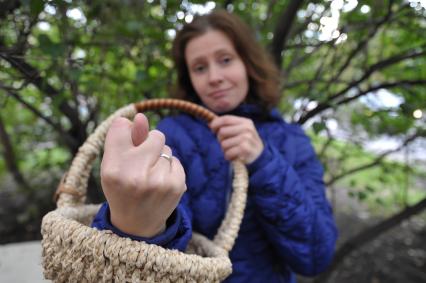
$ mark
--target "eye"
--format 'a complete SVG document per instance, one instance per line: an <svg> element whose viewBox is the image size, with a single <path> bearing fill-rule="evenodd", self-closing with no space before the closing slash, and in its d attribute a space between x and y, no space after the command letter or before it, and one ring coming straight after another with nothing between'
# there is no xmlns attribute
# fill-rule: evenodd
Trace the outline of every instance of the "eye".
<svg viewBox="0 0 426 283"><path fill-rule="evenodd" d="M230 62L231 64L232 58L231 56L225 56L220 59L220 63L223 65L228 65Z"/></svg>
<svg viewBox="0 0 426 283"><path fill-rule="evenodd" d="M202 73L206 70L206 66L201 64L197 64L199 65L195 65L192 69L193 72L196 73Z"/></svg>

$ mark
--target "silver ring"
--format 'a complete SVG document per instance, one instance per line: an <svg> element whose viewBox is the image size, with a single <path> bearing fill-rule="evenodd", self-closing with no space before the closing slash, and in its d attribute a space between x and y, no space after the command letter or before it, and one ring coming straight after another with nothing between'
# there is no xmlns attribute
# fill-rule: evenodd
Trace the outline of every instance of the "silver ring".
<svg viewBox="0 0 426 283"><path fill-rule="evenodd" d="M172 157L164 153L162 153L161 152L160 157L162 157L166 159L170 162L171 165L172 161Z"/></svg>

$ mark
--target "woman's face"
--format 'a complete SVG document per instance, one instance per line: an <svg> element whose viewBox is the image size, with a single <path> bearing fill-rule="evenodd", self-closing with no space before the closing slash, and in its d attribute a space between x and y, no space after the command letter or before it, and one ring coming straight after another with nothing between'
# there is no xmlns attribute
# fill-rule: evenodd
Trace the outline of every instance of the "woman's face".
<svg viewBox="0 0 426 283"><path fill-rule="evenodd" d="M221 113L231 111L244 101L248 93L249 86L246 68L242 60L236 51L231 41L223 32L216 30L210 30L205 33L192 39L187 43L185 51L185 58L192 84L200 99L208 108L217 113Z"/></svg>

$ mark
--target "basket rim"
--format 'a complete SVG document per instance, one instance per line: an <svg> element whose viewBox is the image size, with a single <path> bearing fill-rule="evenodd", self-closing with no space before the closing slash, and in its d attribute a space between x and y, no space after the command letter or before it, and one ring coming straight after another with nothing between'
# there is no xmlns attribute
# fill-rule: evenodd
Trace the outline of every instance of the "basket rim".
<svg viewBox="0 0 426 283"><path fill-rule="evenodd" d="M76 219L76 215L82 217L81 210L87 208L89 216L93 216L93 212L96 212L100 205L83 205L78 207L68 207L58 208L48 213L43 217L42 226L43 236L50 235L56 238L56 242L62 245L69 240L75 239L76 234L80 234L86 237L96 237L103 238L110 237L120 246L125 246L132 245L141 251L145 250L145 258L140 257L138 260L131 259L123 260L123 257L119 257L119 262L136 266L141 265L149 259L151 264L161 267L165 266L165 259L162 255L168 254L169 256L173 256L173 261L181 261L210 265L209 272L214 272L214 270L224 270L228 269L227 264L231 264L226 250L219 246L215 245L213 241L201 234L193 232L193 241L207 243L209 248L203 251L210 254L203 256L196 254L189 254L178 250L168 249L157 245L118 236L109 230L101 230L85 225ZM186 266L188 267L180 266L181 272L191 272L191 265ZM56 233L58 226L66 226L70 229L62 229L60 233ZM86 248L93 253L93 249L79 242L78 246ZM49 237L43 237L43 241L47 241ZM174 265L172 262L168 263L166 261L166 265Z"/></svg>

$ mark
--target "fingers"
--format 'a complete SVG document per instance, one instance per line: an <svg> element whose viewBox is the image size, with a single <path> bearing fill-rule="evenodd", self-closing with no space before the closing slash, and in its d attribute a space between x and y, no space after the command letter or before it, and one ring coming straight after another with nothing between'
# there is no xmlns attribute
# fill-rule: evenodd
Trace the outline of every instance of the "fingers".
<svg viewBox="0 0 426 283"><path fill-rule="evenodd" d="M174 186L176 193L180 194L181 195L185 192L187 188L186 185L186 175L183 167L179 160L175 157L171 157L173 158L171 166L171 173L174 179Z"/></svg>
<svg viewBox="0 0 426 283"><path fill-rule="evenodd" d="M257 132L253 123L250 119L229 115L223 115L225 116L218 117L211 122L210 127L217 135L219 140L221 140L241 134L253 132L253 133L257 133Z"/></svg>
<svg viewBox="0 0 426 283"><path fill-rule="evenodd" d="M163 148L161 153L160 154L157 162L156 165L157 166L165 170L170 171L171 171L172 163L173 159L172 158L172 150L166 144Z"/></svg>
<svg viewBox="0 0 426 283"><path fill-rule="evenodd" d="M217 133L217 132L221 127L226 126L233 125L241 123L241 119L243 119L243 118L235 116L229 115L225 115L216 118L211 122L209 126L213 132Z"/></svg>
<svg viewBox="0 0 426 283"><path fill-rule="evenodd" d="M159 156L158 160L155 166L161 170L169 171L168 172L168 173L172 172L172 174L176 174L178 178L182 178L182 176L185 177L185 174L182 166L179 160L175 157L174 157L171 149L169 146L165 145L162 150L162 151Z"/></svg>
<svg viewBox="0 0 426 283"><path fill-rule="evenodd" d="M138 113L132 122L125 118L121 117L114 119L108 131L105 143L105 149L103 161L103 168L108 163L113 170L115 166L110 165L115 164L120 160L127 159L126 164L121 164L121 166L138 167L138 171L148 170L161 179L167 181L164 183L170 183L171 188L177 188L177 191L182 191L182 188L186 188L184 170L178 159L173 156L171 148L164 144L166 139L163 133L157 130L149 131L149 124L145 115ZM162 153L167 156L161 157ZM128 168L130 170L135 168Z"/></svg>
<svg viewBox="0 0 426 283"><path fill-rule="evenodd" d="M243 143L244 141L240 139L242 138L240 136L236 136L224 140L220 142L222 148L225 153L228 150L233 147L237 147Z"/></svg>
<svg viewBox="0 0 426 283"><path fill-rule="evenodd" d="M131 133L132 141L134 146L137 146L143 143L146 139L148 137L149 127L148 118L147 120L146 116L141 113L137 113L135 117L134 118L133 124L131 129Z"/></svg>
<svg viewBox="0 0 426 283"><path fill-rule="evenodd" d="M228 139L232 139L238 137L240 142L245 142L243 141L257 139L258 136L257 131L252 121L249 119L238 117L228 116L224 116L223 115L224 119L212 121L216 123L212 125L215 129L218 140L222 143L228 140Z"/></svg>
<svg viewBox="0 0 426 283"><path fill-rule="evenodd" d="M138 151L141 156L147 161L148 165L152 167L156 164L159 159L165 145L165 137L163 133L157 130L153 130L148 133L148 137L146 139L142 144L138 146Z"/></svg>
<svg viewBox="0 0 426 283"><path fill-rule="evenodd" d="M234 160L238 159L248 164L255 160L263 150L264 147L261 139L252 120L246 118L229 115L225 115L215 119L210 123L210 127L216 134L223 150L226 160Z"/></svg>
<svg viewBox="0 0 426 283"><path fill-rule="evenodd" d="M172 151L170 147L166 145L163 147L162 153L163 153L171 157L172 155Z"/></svg>
<svg viewBox="0 0 426 283"><path fill-rule="evenodd" d="M145 115L138 113L135 117L133 122L123 117L115 118L108 131L105 141L105 155L109 156L112 158L117 158L127 152L134 152L132 154L140 157L140 159L146 161L142 163L152 166L156 163L161 152L165 144L165 138L164 134L157 130L149 131L149 126L148 121Z"/></svg>
<svg viewBox="0 0 426 283"><path fill-rule="evenodd" d="M172 150L166 144L162 150L154 167L152 167L151 176L154 180L153 181L153 186L162 191L168 194L172 194L180 197L186 189L185 174L183 167L180 162L176 157L172 156ZM161 156L161 154L165 154L167 156Z"/></svg>
<svg viewBox="0 0 426 283"><path fill-rule="evenodd" d="M240 135L246 135L248 139L249 138L250 130L246 128L243 124L240 124L236 125L224 126L218 129L217 133L217 137L220 141Z"/></svg>
<svg viewBox="0 0 426 283"><path fill-rule="evenodd" d="M107 133L105 141L105 152L119 153L125 149L133 146L131 138L131 130L132 124L127 118L119 117L114 119Z"/></svg>
<svg viewBox="0 0 426 283"><path fill-rule="evenodd" d="M138 145L142 143L146 138L148 134L149 125L146 116L138 112L135 117L133 123L126 118L122 117L118 117L113 120L107 134L105 142L105 149L116 149L119 151L125 148Z"/></svg>
<svg viewBox="0 0 426 283"><path fill-rule="evenodd" d="M249 140L244 139L244 136L235 136L221 141L221 146L223 150L226 161L227 160L233 161L234 160L239 159L244 162L247 158L247 156L251 153L253 146L250 142Z"/></svg>
<svg viewBox="0 0 426 283"><path fill-rule="evenodd" d="M231 161L237 160L237 159L245 163L246 163L246 158L244 154L242 152L241 148L237 146L234 146L224 151L225 159Z"/></svg>

